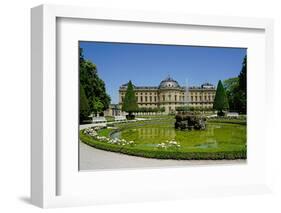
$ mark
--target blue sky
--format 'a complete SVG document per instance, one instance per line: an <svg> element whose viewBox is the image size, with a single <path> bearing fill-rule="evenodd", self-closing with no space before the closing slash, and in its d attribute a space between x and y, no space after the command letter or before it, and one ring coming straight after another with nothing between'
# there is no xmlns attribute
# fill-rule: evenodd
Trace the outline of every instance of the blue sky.
<svg viewBox="0 0 281 213"><path fill-rule="evenodd" d="M92 61L97 67L100 78L104 80L106 85L106 89L112 100L111 103L118 103L118 90L121 85L131 80L137 86L158 86L161 81L169 75L173 78L178 81L180 85L185 86L187 79L189 86L198 86L205 82L208 82L217 85L218 80L224 80L231 77L236 77L240 72L243 60L247 50L244 48L223 48L205 47L187 46L165 45L138 44L95 42L86 42L82 41L79 46L83 48L85 59Z"/></svg>

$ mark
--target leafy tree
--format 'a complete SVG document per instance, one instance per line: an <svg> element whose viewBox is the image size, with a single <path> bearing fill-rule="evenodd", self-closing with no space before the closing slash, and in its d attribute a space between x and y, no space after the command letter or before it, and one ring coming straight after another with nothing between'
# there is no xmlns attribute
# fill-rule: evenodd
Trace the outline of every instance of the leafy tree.
<svg viewBox="0 0 281 213"><path fill-rule="evenodd" d="M138 106L137 101L133 87L133 85L131 81L129 81L125 95L125 97L122 106L122 110L128 113L129 114L128 117L129 119L133 118L133 117L132 113L137 111L138 110Z"/></svg>
<svg viewBox="0 0 281 213"><path fill-rule="evenodd" d="M237 102L237 93L239 90L239 78L237 77L233 78L230 78L224 81L223 84L225 89L229 104L229 110L232 111L239 111L239 104Z"/></svg>
<svg viewBox="0 0 281 213"><path fill-rule="evenodd" d="M86 97L84 89L82 85L80 85L80 102L79 119L81 123L82 121L87 119L90 113L87 97Z"/></svg>
<svg viewBox="0 0 281 213"><path fill-rule="evenodd" d="M101 99L95 98L93 102L93 108L94 106L93 110L94 108L94 113L98 113L97 114L103 111L104 107L103 103L99 100Z"/></svg>
<svg viewBox="0 0 281 213"><path fill-rule="evenodd" d="M245 56L242 64L242 68L240 73L238 77L239 77L239 86L240 90L241 90L246 93L247 91L247 56Z"/></svg>
<svg viewBox="0 0 281 213"><path fill-rule="evenodd" d="M96 65L91 62L92 61L86 60L84 59L83 50L84 49L80 48L80 56L79 60L80 70L80 83L83 87L88 101L90 112L96 114L101 111L106 110L109 106L110 102L110 98L106 92L105 85L104 81L103 80L99 78L97 69ZM102 110L101 108L102 105Z"/></svg>
<svg viewBox="0 0 281 213"><path fill-rule="evenodd" d="M236 111L240 113L246 114L247 102L247 95L246 97L247 91L247 56L245 56L242 65L241 71L238 77L234 78L231 78L224 81L224 85L228 99L229 103L229 109L233 111Z"/></svg>
<svg viewBox="0 0 281 213"><path fill-rule="evenodd" d="M228 102L226 93L222 83L220 79L217 86L217 88L216 93L213 105L213 108L216 110L218 110L218 115L224 115L223 110L225 110L229 109L229 104Z"/></svg>
<svg viewBox="0 0 281 213"><path fill-rule="evenodd" d="M242 68L240 73L238 77L239 77L239 93L237 95L237 100L239 104L239 111L244 114L246 114L247 106L247 54L244 58L242 65Z"/></svg>

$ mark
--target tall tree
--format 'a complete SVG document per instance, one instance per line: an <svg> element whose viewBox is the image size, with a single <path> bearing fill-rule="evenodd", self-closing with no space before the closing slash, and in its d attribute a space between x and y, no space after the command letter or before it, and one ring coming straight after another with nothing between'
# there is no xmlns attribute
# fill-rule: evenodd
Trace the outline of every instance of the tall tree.
<svg viewBox="0 0 281 213"><path fill-rule="evenodd" d="M240 113L246 114L247 102L247 56L246 54L243 61L241 70L238 77L234 78L231 78L224 81L224 85L228 99L229 103L229 109L233 111L236 111Z"/></svg>
<svg viewBox="0 0 281 213"><path fill-rule="evenodd" d="M138 106L137 101L133 87L133 85L131 81L129 81L127 85L127 89L126 91L124 100L122 106L122 110L128 113L129 114L128 118L130 119L134 117L133 116L132 113L137 111L138 110Z"/></svg>
<svg viewBox="0 0 281 213"><path fill-rule="evenodd" d="M217 86L217 88L216 93L213 105L213 108L216 110L218 110L218 115L224 115L223 111L229 109L229 105L226 93L222 83L220 79Z"/></svg>
<svg viewBox="0 0 281 213"><path fill-rule="evenodd" d="M90 111L87 98L85 94L85 93L84 89L82 85L80 85L80 96L79 117L80 123L87 119L90 113Z"/></svg>
<svg viewBox="0 0 281 213"><path fill-rule="evenodd" d="M242 65L242 68L240 73L238 77L239 79L239 93L237 93L236 101L239 103L239 111L244 114L246 114L247 106L247 54L244 58Z"/></svg>
<svg viewBox="0 0 281 213"><path fill-rule="evenodd" d="M225 89L229 104L229 110L232 111L238 111L239 109L238 103L236 101L236 95L239 89L239 78L237 77L233 77L235 78L230 78L223 81L223 85Z"/></svg>
<svg viewBox="0 0 281 213"><path fill-rule="evenodd" d="M104 81L103 80L99 78L97 68L95 64L94 64L90 61L84 59L83 50L84 49L80 48L80 56L79 60L80 68L80 83L84 88L86 97L87 97L90 110L92 113L96 114L101 111L106 110L109 106L110 102L110 98L106 92L105 85ZM102 109L100 109L100 106L102 106Z"/></svg>
<svg viewBox="0 0 281 213"><path fill-rule="evenodd" d="M238 77L239 77L239 88L246 93L247 91L247 54L244 58L242 65L242 68L240 73Z"/></svg>

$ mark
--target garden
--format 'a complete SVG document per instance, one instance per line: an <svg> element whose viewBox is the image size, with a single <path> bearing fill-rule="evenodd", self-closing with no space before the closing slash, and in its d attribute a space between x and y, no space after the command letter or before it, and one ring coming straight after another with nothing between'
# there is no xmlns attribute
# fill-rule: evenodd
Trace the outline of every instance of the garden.
<svg viewBox="0 0 281 213"><path fill-rule="evenodd" d="M104 150L142 157L162 159L197 160L246 159L247 157L246 129L247 101L247 84L246 86L247 57L245 56L243 60L241 71L237 77L227 79L223 81L219 80L216 89L215 97L211 108L189 106L189 99L187 98L184 104L175 108L172 113L169 111L165 112L165 108L160 104L156 108L144 107L139 106L132 81L128 82L124 100L120 103L121 111L126 113L126 122L115 122L113 116L107 116L103 118L107 123L106 127L92 127L80 130L80 140L85 143L93 147ZM111 98L106 92L105 82L99 78L96 65L84 58L82 49L80 49L80 105L79 118L80 124L84 124L90 117L103 116L105 110L108 109L111 102ZM228 116L228 112L235 112L238 117L232 118Z"/></svg>
<svg viewBox="0 0 281 213"><path fill-rule="evenodd" d="M150 158L188 160L209 160L232 159L246 159L247 154L246 141L246 122L245 118L227 119L208 119L205 130L184 131L174 128L175 121L174 117L168 116L160 116L162 117L151 118L146 120L122 123L117 123L107 127L91 127L80 131L80 140L91 146L99 149L131 155Z"/></svg>

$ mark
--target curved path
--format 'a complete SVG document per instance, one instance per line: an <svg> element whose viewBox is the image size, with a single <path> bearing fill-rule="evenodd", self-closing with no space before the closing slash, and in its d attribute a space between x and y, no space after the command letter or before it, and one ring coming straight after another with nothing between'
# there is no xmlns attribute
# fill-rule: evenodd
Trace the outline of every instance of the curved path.
<svg viewBox="0 0 281 213"><path fill-rule="evenodd" d="M133 168L144 168L151 167L149 168L166 167L193 166L198 165L210 165L226 164L230 165L237 164L243 164L247 162L244 160L185 160L174 160L152 159L146 158L133 156L117 153L101 150L92 147L80 142L80 163L79 161L80 166L80 170L112 169Z"/></svg>

